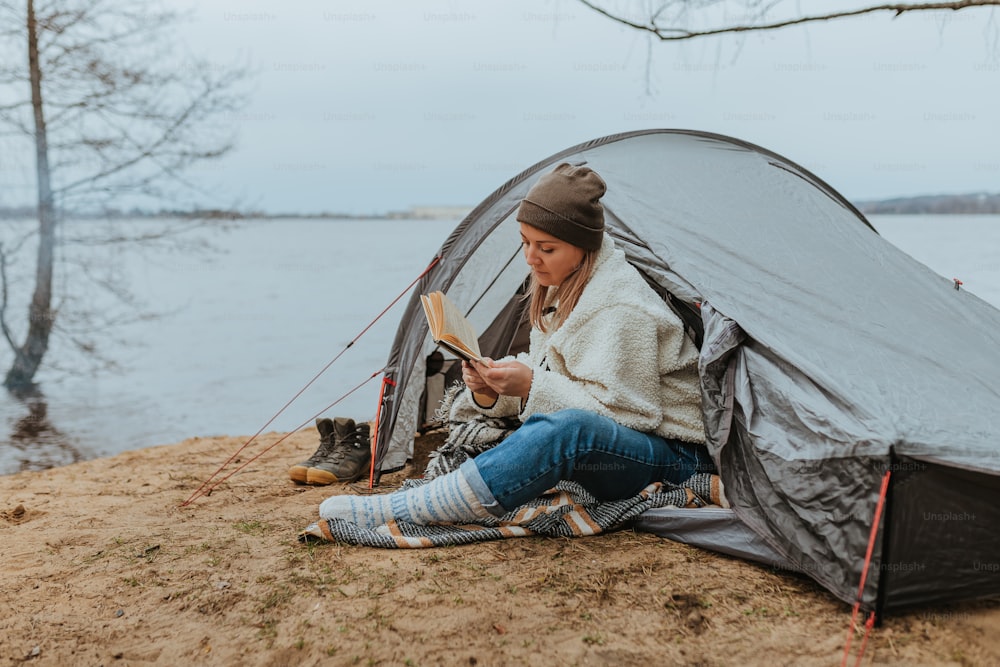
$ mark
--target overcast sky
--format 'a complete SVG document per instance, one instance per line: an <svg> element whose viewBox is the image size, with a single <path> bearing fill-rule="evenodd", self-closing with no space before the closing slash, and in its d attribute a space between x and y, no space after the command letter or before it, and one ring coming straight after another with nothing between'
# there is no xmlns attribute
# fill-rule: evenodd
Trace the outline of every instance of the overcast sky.
<svg viewBox="0 0 1000 667"><path fill-rule="evenodd" d="M185 48L216 63L247 62L258 72L249 106L226 120L238 127L238 148L223 161L198 169L196 178L211 194L201 199L204 206L238 205L273 212L335 211L362 214L423 205L474 205L523 168L576 143L622 131L661 127L712 131L756 143L808 168L853 201L907 195L1000 190L1000 12L990 9L863 18L750 35L665 44L618 25L571 0L444 1L426 0L338 1L168 0L194 13L178 35ZM845 8L858 2L798 2L813 11L825 5Z"/></svg>

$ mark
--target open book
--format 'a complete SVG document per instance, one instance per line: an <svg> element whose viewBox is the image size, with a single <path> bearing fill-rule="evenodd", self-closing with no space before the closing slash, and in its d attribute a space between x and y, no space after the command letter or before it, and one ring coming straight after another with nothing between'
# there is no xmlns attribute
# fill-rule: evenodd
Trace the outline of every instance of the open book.
<svg viewBox="0 0 1000 667"><path fill-rule="evenodd" d="M441 290L425 295L421 295L422 304L432 337L436 343L467 361L479 361L482 357L474 329L452 301Z"/></svg>

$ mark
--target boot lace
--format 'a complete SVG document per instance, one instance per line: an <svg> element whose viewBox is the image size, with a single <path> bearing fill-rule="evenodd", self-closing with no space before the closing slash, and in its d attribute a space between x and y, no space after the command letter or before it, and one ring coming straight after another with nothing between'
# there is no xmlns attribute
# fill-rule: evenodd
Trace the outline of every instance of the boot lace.
<svg viewBox="0 0 1000 667"><path fill-rule="evenodd" d="M332 461L338 463L344 460L349 452L355 448L359 448L363 446L364 435L360 429L355 429L352 433L338 443L333 450L330 457Z"/></svg>

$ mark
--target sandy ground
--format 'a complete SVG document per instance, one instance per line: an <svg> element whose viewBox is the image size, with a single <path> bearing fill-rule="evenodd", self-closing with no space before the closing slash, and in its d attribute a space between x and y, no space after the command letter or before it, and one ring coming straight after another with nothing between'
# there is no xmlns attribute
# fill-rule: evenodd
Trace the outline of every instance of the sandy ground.
<svg viewBox="0 0 1000 667"><path fill-rule="evenodd" d="M318 442L314 430L294 434L210 494L183 508L181 504L244 442L241 438L197 439L53 469L0 477L0 660L1 664L64 665L707 665L839 665L847 637L851 610L809 580L629 530L603 536L577 539L530 538L431 550L393 551L335 545L299 545L295 533L315 519L318 503L329 494L353 491L350 487L297 487L286 478L286 467L310 455ZM894 615L872 634L862 664L921 665L1000 665L1000 602L981 602ZM242 457L244 461L280 437L267 433ZM408 470L383 478L387 485L398 484Z"/></svg>

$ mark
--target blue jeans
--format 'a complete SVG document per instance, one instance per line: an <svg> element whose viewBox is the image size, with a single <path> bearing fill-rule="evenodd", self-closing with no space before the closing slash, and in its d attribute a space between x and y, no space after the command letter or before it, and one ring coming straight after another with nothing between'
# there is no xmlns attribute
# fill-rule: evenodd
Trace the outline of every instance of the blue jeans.
<svg viewBox="0 0 1000 667"><path fill-rule="evenodd" d="M697 472L714 472L714 466L706 449L702 446L640 432L620 425L609 418L584 410L568 409L553 413L534 415L501 443L462 464L461 470L485 508L497 517L539 496L562 480L576 481L601 501L622 499L635 495L652 482L665 480L675 483L683 482Z"/></svg>

